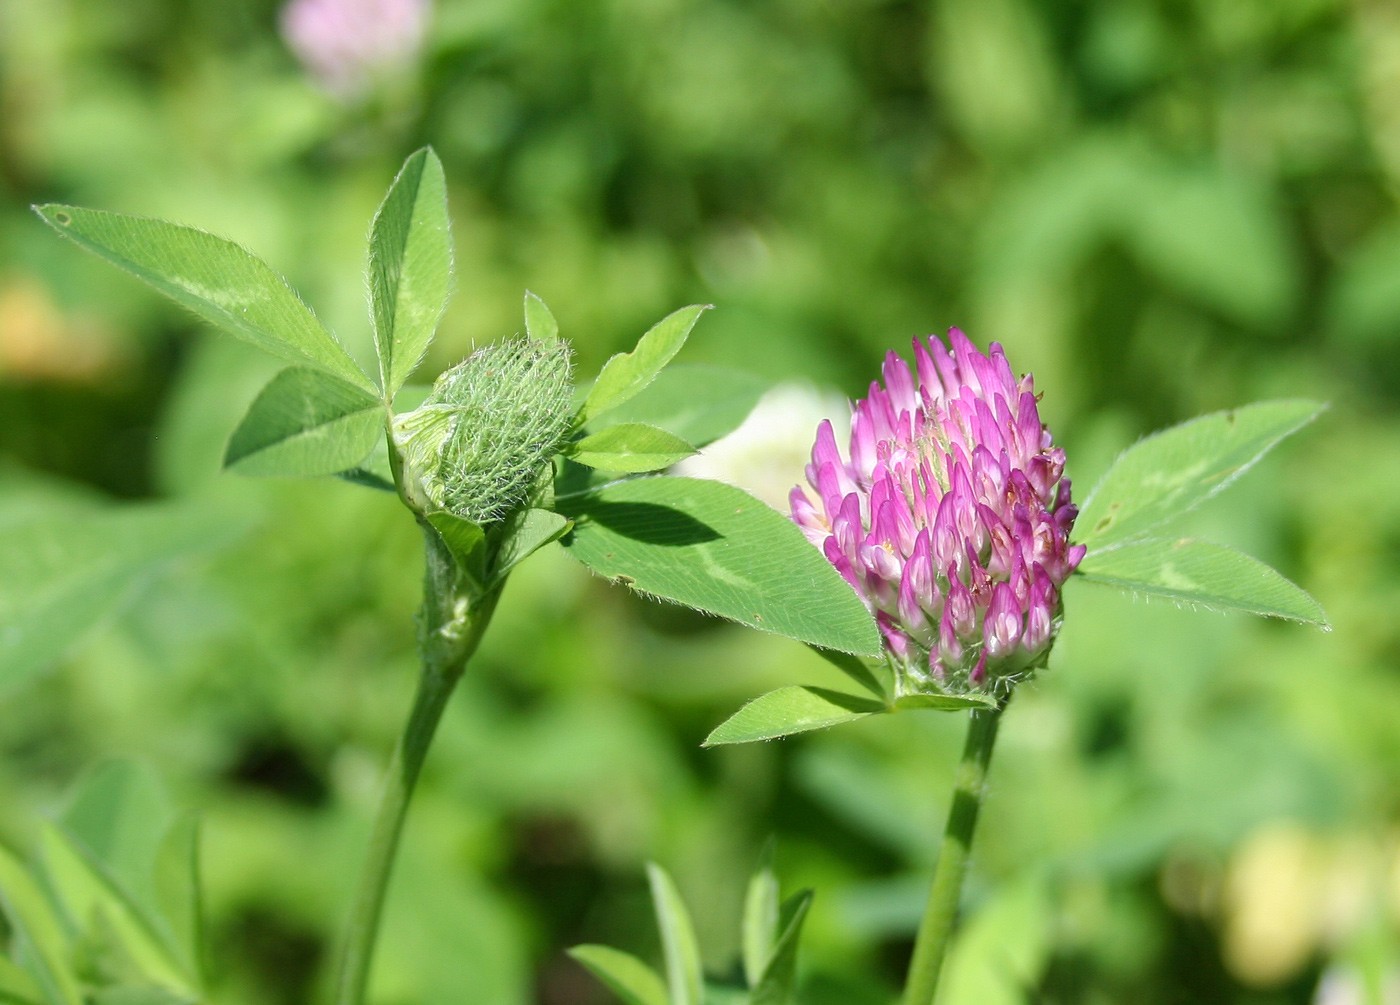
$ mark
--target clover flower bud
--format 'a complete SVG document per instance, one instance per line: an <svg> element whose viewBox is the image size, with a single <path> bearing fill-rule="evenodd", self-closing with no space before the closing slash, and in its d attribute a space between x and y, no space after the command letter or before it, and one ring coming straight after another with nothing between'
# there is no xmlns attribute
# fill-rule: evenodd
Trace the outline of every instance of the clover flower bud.
<svg viewBox="0 0 1400 1005"><path fill-rule="evenodd" d="M893 351L883 361L883 384L872 382L868 396L854 403L847 457L843 460L830 423L819 425L806 474L816 502L799 486L790 495L792 518L859 594L876 617L902 690L932 687L942 691L1002 690L1044 662L1063 616L1059 589L1083 558L1085 548L1068 543L1076 514L1063 453L1041 422L1031 375L1016 379L998 343L984 355L955 327L947 345L934 337L914 343L914 370Z"/></svg>
<svg viewBox="0 0 1400 1005"><path fill-rule="evenodd" d="M309 72L331 94L345 100L357 98L372 87L376 80L402 72L415 62L423 46L429 11L429 0L292 0L281 13L281 30L286 41Z"/></svg>
<svg viewBox="0 0 1400 1005"><path fill-rule="evenodd" d="M405 488L413 504L426 511L445 510L482 525L501 519L521 505L568 433L571 419L571 353L566 343L515 339L486 346L440 376L421 408L395 418L395 441L403 457Z"/></svg>

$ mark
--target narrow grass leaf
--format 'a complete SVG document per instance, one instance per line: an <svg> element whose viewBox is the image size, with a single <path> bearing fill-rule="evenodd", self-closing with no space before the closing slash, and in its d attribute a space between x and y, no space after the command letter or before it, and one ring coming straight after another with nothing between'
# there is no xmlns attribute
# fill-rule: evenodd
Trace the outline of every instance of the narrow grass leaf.
<svg viewBox="0 0 1400 1005"><path fill-rule="evenodd" d="M630 954L603 945L581 945L569 949L568 953L622 1000L625 1005L668 1005L666 985L651 967Z"/></svg>
<svg viewBox="0 0 1400 1005"><path fill-rule="evenodd" d="M641 473L662 470L696 453L693 446L677 436L658 427L639 423L623 423L608 427L571 444L566 453L573 461L598 469L622 473Z"/></svg>
<svg viewBox="0 0 1400 1005"><path fill-rule="evenodd" d="M373 221L370 238L369 287L375 337L384 394L392 397L420 363L433 338L450 293L453 253L444 174L439 160L431 148L423 148L408 157L391 186Z"/></svg>
<svg viewBox="0 0 1400 1005"><path fill-rule="evenodd" d="M1326 615L1315 599L1271 567L1235 549L1192 539L1139 541L1087 556L1079 570L1084 578L1139 593L1166 597L1215 609L1236 610L1328 627Z"/></svg>
<svg viewBox="0 0 1400 1005"><path fill-rule="evenodd" d="M633 351L613 356L605 365L587 396L576 420L576 425L583 426L596 417L622 404L646 387L676 354L683 345L698 319L708 305L693 305L678 310L659 322L641 337Z"/></svg>
<svg viewBox="0 0 1400 1005"><path fill-rule="evenodd" d="M6 850L0 847L0 900L14 940L23 948L29 971L40 989L46 1005L84 1005L79 983L70 965L70 949L57 914L42 890L23 865Z"/></svg>
<svg viewBox="0 0 1400 1005"><path fill-rule="evenodd" d="M654 477L623 481L557 500L557 509L575 520L574 530L562 540L569 553L601 576L629 585L639 591L778 634L831 649L866 654L878 653L881 644L873 619L853 590L791 521L743 491L719 482L688 478Z"/></svg>
<svg viewBox="0 0 1400 1005"><path fill-rule="evenodd" d="M670 1005L705 1005L703 976L699 949L690 915L670 875L656 863L647 863L647 874L663 947Z"/></svg>
<svg viewBox="0 0 1400 1005"><path fill-rule="evenodd" d="M750 701L709 735L702 745L711 746L773 739L797 733L821 729L888 711L887 706L882 702L823 688L804 686L790 686L775 690Z"/></svg>
<svg viewBox="0 0 1400 1005"><path fill-rule="evenodd" d="M1138 536L1185 513L1230 484L1284 438L1312 421L1326 406L1305 399L1262 402L1193 419L1143 439L1123 453L1093 491L1077 521L1075 540L1094 551Z"/></svg>
<svg viewBox="0 0 1400 1005"><path fill-rule="evenodd" d="M155 219L61 205L35 206L36 212L64 236L151 285L160 292L216 326L279 357L315 367L373 393L375 387L341 345L283 279L269 265L235 243L200 230Z"/></svg>
<svg viewBox="0 0 1400 1005"><path fill-rule="evenodd" d="M793 999L796 980L796 959L802 928L814 897L813 891L805 890L796 894L782 905L778 927L781 932L770 959L750 996L749 1005L790 1005Z"/></svg>
<svg viewBox="0 0 1400 1005"><path fill-rule="evenodd" d="M339 474L360 465L384 436L384 408L377 397L320 371L305 367L293 367L279 373L261 392L230 439L224 459L225 467L244 475L274 477L307 477Z"/></svg>
<svg viewBox="0 0 1400 1005"><path fill-rule="evenodd" d="M744 973L749 987L757 987L771 958L779 935L780 894L779 885L772 866L771 845L760 868L753 874L748 885L742 921L742 950Z"/></svg>

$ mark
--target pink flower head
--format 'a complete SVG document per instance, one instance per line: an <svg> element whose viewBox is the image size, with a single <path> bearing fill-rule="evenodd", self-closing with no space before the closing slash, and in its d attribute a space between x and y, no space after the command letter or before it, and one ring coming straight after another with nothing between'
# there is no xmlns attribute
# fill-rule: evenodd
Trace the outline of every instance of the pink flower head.
<svg viewBox="0 0 1400 1005"><path fill-rule="evenodd" d="M377 79L403 71L415 62L423 45L429 10L429 0L292 0L281 13L281 29L284 37L302 63L327 91L346 100L363 94Z"/></svg>
<svg viewBox="0 0 1400 1005"><path fill-rule="evenodd" d="M990 689L1042 664L1061 622L1060 588L1084 556L1085 547L1068 544L1076 513L1064 469L1065 456L1041 422L1031 375L1016 379L998 343L985 356L955 327L946 346L935 337L914 342L915 370L892 351L883 366L884 387L873 381L868 397L853 403L848 459L842 459L830 422L820 424L806 474L816 502L799 486L791 492L792 518L858 592L876 617L902 685L943 690Z"/></svg>

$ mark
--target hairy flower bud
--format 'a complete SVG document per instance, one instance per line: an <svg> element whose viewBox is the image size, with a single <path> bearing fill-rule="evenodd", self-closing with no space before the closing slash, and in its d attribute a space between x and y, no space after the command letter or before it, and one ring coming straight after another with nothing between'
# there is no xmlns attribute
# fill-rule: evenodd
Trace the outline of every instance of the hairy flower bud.
<svg viewBox="0 0 1400 1005"><path fill-rule="evenodd" d="M572 397L571 354L566 343L515 339L486 346L440 376L422 407L395 419L395 440L404 458L406 487L412 501L426 510L446 510L482 525L503 518L523 501L569 430Z"/></svg>
<svg viewBox="0 0 1400 1005"><path fill-rule="evenodd" d="M842 460L830 423L820 425L806 475L820 506L798 486L791 494L792 518L858 592L875 615L903 689L980 690L1003 688L1043 662L1060 624L1060 587L1082 559L1085 548L1068 544L1076 511L1064 473L1064 454L1041 423L1031 376L1016 379L999 344L982 355L958 329L950 330L950 349L934 337L914 343L915 372L893 351L883 366L884 386L872 382L868 397L853 404L848 460Z"/></svg>

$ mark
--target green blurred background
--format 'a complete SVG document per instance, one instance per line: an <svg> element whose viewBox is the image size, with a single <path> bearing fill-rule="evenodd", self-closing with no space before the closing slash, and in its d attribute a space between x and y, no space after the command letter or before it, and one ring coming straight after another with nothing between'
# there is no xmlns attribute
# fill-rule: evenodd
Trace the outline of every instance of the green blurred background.
<svg viewBox="0 0 1400 1005"><path fill-rule="evenodd" d="M550 302L586 373L681 303L714 302L683 355L857 396L887 348L956 323L1033 372L1082 495L1118 449L1163 424L1270 395L1321 397L1333 408L1191 523L1273 563L1318 595L1336 626L1331 633L1132 600L1082 583L1067 588L1068 623L1047 674L1019 692L1004 725L948 996L949 1003L1400 1002L1400 414L1400 7L1368 0L439 0L417 69L352 101L321 92L279 37L277 6L263 0L0 0L0 492L226 498L252 525L237 541L154 575L118 614L48 671L0 684L0 838L22 849L83 768L112 754L144 757L202 817L217 1001L281 1005L321 995L383 763L410 695L420 553L414 527L391 498L339 482L259 483L218 474L223 441L276 363L194 322L118 272L56 239L27 208L50 199L162 216L234 236L281 269L361 358L370 346L362 283L367 222L404 154L430 141L446 165L458 252L458 288L425 375L519 327L526 286ZM958 715L909 714L779 743L703 752L699 740L744 699L783 682L832 682L831 671L797 645L647 603L594 579L553 547L519 571L431 755L393 890L375 981L377 1002L581 1005L610 1001L561 950L587 940L657 955L641 866L650 857L672 869L693 907L712 973L734 974L742 883L771 833L785 886L819 889L802 962L806 1005L889 1003L903 971L964 725ZM792 390L749 450L787 461L775 484L792 482L819 396Z"/></svg>

